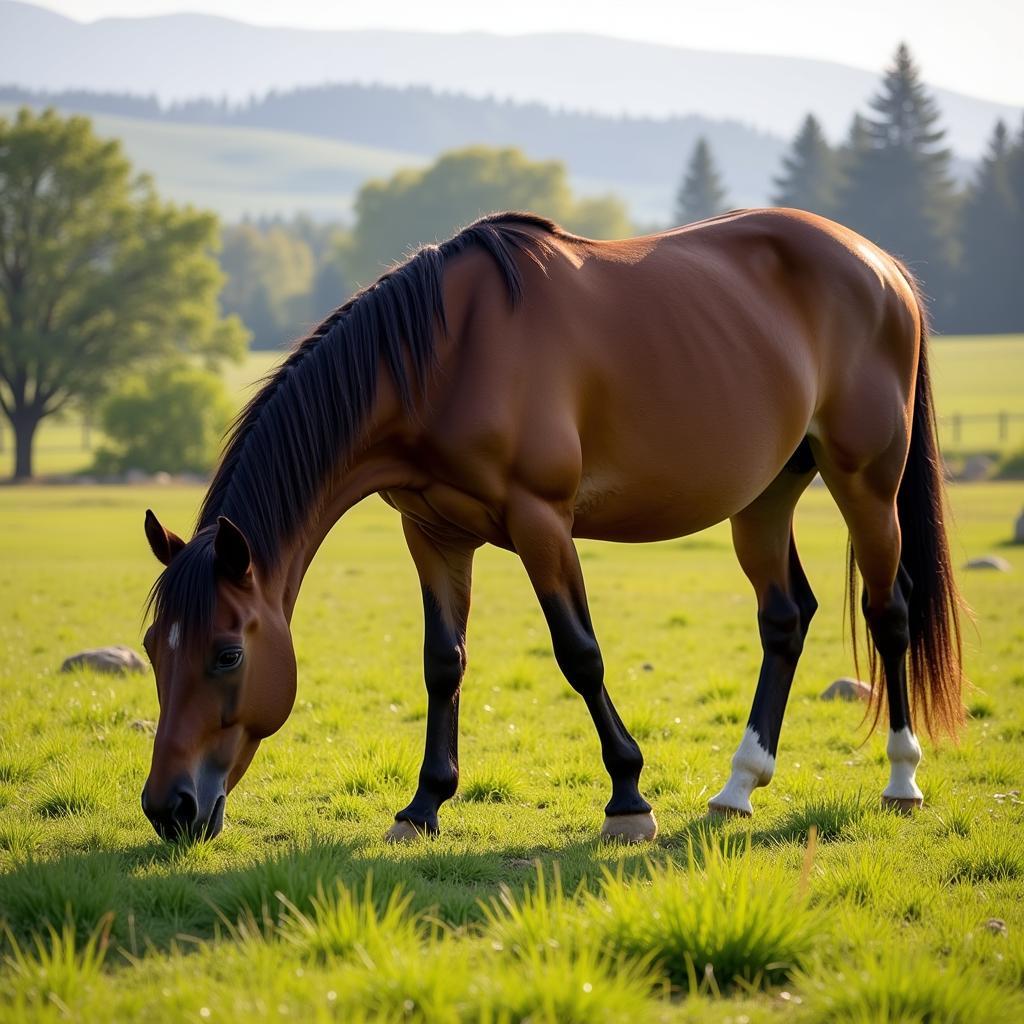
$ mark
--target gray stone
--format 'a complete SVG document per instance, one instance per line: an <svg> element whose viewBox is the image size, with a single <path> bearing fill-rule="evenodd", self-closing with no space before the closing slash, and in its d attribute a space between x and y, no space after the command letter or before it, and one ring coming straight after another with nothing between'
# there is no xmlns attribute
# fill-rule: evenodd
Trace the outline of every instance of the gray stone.
<svg viewBox="0 0 1024 1024"><path fill-rule="evenodd" d="M83 668L110 674L143 673L147 671L147 663L132 648L122 645L114 645L82 651L65 659L61 667L62 672L71 672Z"/></svg>
<svg viewBox="0 0 1024 1024"><path fill-rule="evenodd" d="M964 566L965 569L983 569L994 570L1002 572L1008 572L1012 569L1010 563L1005 559L999 556L993 555L986 555L970 559Z"/></svg>
<svg viewBox="0 0 1024 1024"><path fill-rule="evenodd" d="M869 683L849 677L843 677L833 682L821 695L820 699L828 701L838 700L849 701L866 701L870 699L872 689Z"/></svg>
<svg viewBox="0 0 1024 1024"><path fill-rule="evenodd" d="M1024 511L1023 509L1020 515L1016 520L1014 530L1013 544L1024 544Z"/></svg>

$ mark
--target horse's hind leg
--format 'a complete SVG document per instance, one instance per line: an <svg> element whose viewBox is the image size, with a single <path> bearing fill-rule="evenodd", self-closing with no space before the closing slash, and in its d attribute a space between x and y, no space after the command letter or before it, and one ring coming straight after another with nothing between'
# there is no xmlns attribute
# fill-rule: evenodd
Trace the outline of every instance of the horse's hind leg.
<svg viewBox="0 0 1024 1024"><path fill-rule="evenodd" d="M763 658L757 686L743 739L732 760L731 776L722 790L709 800L710 812L749 816L752 812L750 797L755 788L766 785L772 779L783 717L790 689L805 638L817 604L799 560L792 531L792 517L797 500L814 475L813 461L805 442L765 493L732 519L733 542L740 564L755 590Z"/></svg>
<svg viewBox="0 0 1024 1024"><path fill-rule="evenodd" d="M613 787L601 833L603 838L634 842L653 839L658 829L650 804L641 796L638 785L643 763L642 753L620 718L605 687L603 658L591 623L583 577L572 536L569 519L550 504L530 496L511 503L506 527L535 589L550 630L555 657L568 682L584 699L600 740L603 760Z"/></svg>
<svg viewBox="0 0 1024 1024"><path fill-rule="evenodd" d="M893 448L856 473L842 473L826 466L821 470L849 528L854 557L864 581L863 608L871 637L882 663L890 725L887 747L891 778L882 796L883 803L906 812L922 805L924 799L915 777L922 750L913 730L908 696L906 664L910 641L908 612L912 581L900 562L901 534L895 500L905 453L905 439L899 438Z"/></svg>

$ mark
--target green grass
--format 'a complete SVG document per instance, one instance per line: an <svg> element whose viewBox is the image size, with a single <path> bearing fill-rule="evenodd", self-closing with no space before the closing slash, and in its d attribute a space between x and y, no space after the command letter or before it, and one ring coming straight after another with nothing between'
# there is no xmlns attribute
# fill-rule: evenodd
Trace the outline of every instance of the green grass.
<svg viewBox="0 0 1024 1024"><path fill-rule="evenodd" d="M974 452L1004 453L1024 447L1024 418L1009 423L1006 440L1000 440L996 422L963 422L960 443L955 446L949 417L956 412L964 416L1005 412L1024 417L1024 335L979 337L939 338L933 343L931 364L934 376L937 409L941 420L940 435L946 453L952 455ZM90 466L93 448L102 440L99 430L93 430L86 447L81 422L72 416L57 421L47 421L40 427L36 455L36 474L41 476L77 472ZM252 352L242 364L225 368L226 383L239 405L250 394L252 387L280 357L280 353ZM672 604L652 623L682 633L695 625L692 616ZM0 424L0 476L9 473L13 458L9 426L4 422ZM700 543L699 537L688 542Z"/></svg>
<svg viewBox="0 0 1024 1024"><path fill-rule="evenodd" d="M157 703L151 678L59 673L62 658L87 645L139 641L141 601L157 570L142 535L142 511L151 504L172 528L187 532L200 496L198 487L0 488L0 938L0 1015L6 1020L139 1020L706 1021L957 1021L1018 1019L1024 1014L1024 803L1024 676L1024 561L1005 548L1015 572L960 575L978 622L966 635L972 715L960 745L927 746L919 775L928 805L911 819L882 810L878 800L887 778L883 736L864 737L861 707L816 699L832 679L853 671L842 624L844 532L828 493L812 488L799 509L796 528L803 560L821 605L793 689L774 782L756 794L752 821L707 821L705 802L725 778L753 689L759 660L753 598L732 554L726 526L683 541L637 547L581 543L594 616L616 705L640 736L647 764L642 782L662 825L659 840L640 848L604 847L596 839L608 790L595 734L581 701L558 675L541 613L517 559L491 548L479 553L461 718L462 791L442 812L440 838L393 849L381 837L414 787L424 728L420 591L394 513L374 498L352 512L329 538L306 580L293 623L301 683L294 713L282 732L266 741L227 808L227 829L214 843L164 846L141 815L138 796L148 768ZM954 487L954 561L998 549L1024 499L1019 483Z"/></svg>

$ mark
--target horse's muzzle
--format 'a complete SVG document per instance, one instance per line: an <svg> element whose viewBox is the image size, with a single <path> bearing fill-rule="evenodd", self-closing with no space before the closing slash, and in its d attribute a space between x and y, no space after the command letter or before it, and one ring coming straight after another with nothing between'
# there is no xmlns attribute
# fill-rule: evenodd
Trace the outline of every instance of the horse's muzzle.
<svg viewBox="0 0 1024 1024"><path fill-rule="evenodd" d="M143 811L160 837L167 841L176 841L183 838L192 839L210 839L219 834L223 827L224 813L226 798L222 789L205 813L201 813L195 787L191 780L186 777L172 786L166 800L161 804L157 804L150 798L147 787L143 789L141 800Z"/></svg>

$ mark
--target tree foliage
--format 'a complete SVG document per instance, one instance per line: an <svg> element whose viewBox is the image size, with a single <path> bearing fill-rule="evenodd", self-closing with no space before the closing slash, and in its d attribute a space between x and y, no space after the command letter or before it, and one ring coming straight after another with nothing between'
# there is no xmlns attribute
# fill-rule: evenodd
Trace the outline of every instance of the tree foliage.
<svg viewBox="0 0 1024 1024"><path fill-rule="evenodd" d="M727 195L707 140L702 136L696 144L690 158L685 175L676 197L675 217L676 223L688 223L705 219L718 214L729 208Z"/></svg>
<svg viewBox="0 0 1024 1024"><path fill-rule="evenodd" d="M954 328L969 331L1006 332L1024 329L1024 166L1024 125L1019 142L1014 143L1005 124L1000 120L996 125L985 157L969 190L964 210L962 271L957 282Z"/></svg>
<svg viewBox="0 0 1024 1024"><path fill-rule="evenodd" d="M238 320L219 317L216 300L222 277L212 254L217 238L216 220L211 216L160 202L147 178L134 176L117 142L98 139L85 117L62 118L51 109L37 115L23 108L12 122L0 118L0 408L14 429L16 441L15 478L30 477L33 438L40 421L72 403L95 399L130 364L174 352L196 352L213 361L224 355L241 356L246 335Z"/></svg>
<svg viewBox="0 0 1024 1024"><path fill-rule="evenodd" d="M958 202L950 172L951 153L943 144L944 132L939 125L940 112L921 81L920 73L905 43L899 45L892 65L885 73L879 93L869 103L876 116L855 121L844 160L846 179L839 201L839 219L911 265L925 280L927 292L945 294L957 259L956 222Z"/></svg>
<svg viewBox="0 0 1024 1024"><path fill-rule="evenodd" d="M103 402L101 409L101 425L111 444L97 454L97 468L103 471L135 469L151 472L163 471L204 473L215 463L222 437L233 410L224 383L218 375L183 363L177 363L148 374L131 377Z"/></svg>
<svg viewBox="0 0 1024 1024"><path fill-rule="evenodd" d="M837 194L841 181L838 154L831 148L817 119L808 113L783 162L782 174L774 180L777 191L772 201L778 206L797 208L827 216L834 216Z"/></svg>
<svg viewBox="0 0 1024 1024"><path fill-rule="evenodd" d="M631 231L624 206L613 198L575 200L570 188L565 166L557 161L532 161L517 149L476 146L443 154L433 164L422 170L401 170L388 180L369 182L358 192L350 262L352 277L361 284L369 283L412 248L447 238L463 225L487 213L512 209L529 210L553 219L569 229L599 237L625 236Z"/></svg>

